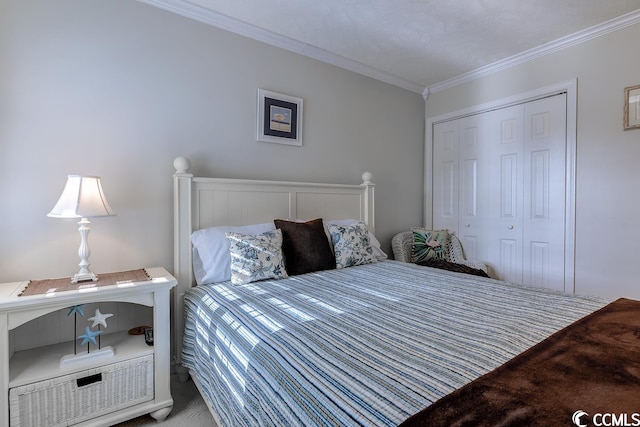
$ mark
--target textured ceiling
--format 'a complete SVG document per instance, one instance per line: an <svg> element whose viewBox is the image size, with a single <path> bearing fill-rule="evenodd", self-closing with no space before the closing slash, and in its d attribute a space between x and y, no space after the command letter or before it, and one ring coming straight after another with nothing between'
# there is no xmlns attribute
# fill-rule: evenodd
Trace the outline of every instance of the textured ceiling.
<svg viewBox="0 0 640 427"><path fill-rule="evenodd" d="M343 57L425 88L483 67L634 11L640 9L640 0L270 0L181 0L267 31Z"/></svg>

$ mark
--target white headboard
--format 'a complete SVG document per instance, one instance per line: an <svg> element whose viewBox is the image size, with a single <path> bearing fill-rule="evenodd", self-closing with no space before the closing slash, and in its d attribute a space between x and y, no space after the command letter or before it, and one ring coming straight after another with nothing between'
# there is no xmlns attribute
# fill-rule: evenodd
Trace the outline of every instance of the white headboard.
<svg viewBox="0 0 640 427"><path fill-rule="evenodd" d="M173 313L175 360L179 363L183 331L183 298L186 291L195 284L192 266L192 249L190 237L194 230L224 225L246 225L263 223L278 219L308 219L321 218L329 220L344 219L357 219L363 221L371 232L375 234L374 197L374 185L368 172L362 174L363 183L356 185L327 184L195 177L189 172L190 163L184 156L174 159L175 172L174 177L174 274L179 284L174 288Z"/></svg>

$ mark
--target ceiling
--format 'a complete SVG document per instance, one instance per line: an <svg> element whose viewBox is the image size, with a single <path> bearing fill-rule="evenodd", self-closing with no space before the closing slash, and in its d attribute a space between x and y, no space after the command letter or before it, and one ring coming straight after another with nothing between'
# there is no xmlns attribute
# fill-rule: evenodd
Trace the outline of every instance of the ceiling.
<svg viewBox="0 0 640 427"><path fill-rule="evenodd" d="M547 49L557 49L618 27L640 22L640 0L270 0L139 0L147 3L247 36L359 72L416 92L426 93L466 75Z"/></svg>

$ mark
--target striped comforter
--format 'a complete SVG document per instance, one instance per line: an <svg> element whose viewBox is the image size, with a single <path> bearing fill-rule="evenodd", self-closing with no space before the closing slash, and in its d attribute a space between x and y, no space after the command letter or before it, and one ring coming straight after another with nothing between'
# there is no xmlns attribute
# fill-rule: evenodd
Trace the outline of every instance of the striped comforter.
<svg viewBox="0 0 640 427"><path fill-rule="evenodd" d="M547 290L517 286L498 281L393 261L385 261L374 264L302 275L278 281L265 281L235 287L228 282L192 288L185 297L186 321L182 361L199 383L201 391L223 426L274 425L393 426L459 387L488 372L556 331L606 304L605 300L562 294Z"/></svg>

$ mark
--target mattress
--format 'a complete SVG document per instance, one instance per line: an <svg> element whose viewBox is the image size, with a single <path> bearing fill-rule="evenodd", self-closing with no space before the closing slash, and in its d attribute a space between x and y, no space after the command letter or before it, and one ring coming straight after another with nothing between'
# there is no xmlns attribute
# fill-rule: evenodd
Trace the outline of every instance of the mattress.
<svg viewBox="0 0 640 427"><path fill-rule="evenodd" d="M263 425L361 425L394 426L435 401L495 368L560 329L609 303L601 298L570 295L544 289L519 286L490 279L389 260L367 265L300 275L277 281L264 281L236 287L229 282L194 287L185 294L185 329L182 360L200 386L201 392L222 426Z"/></svg>

